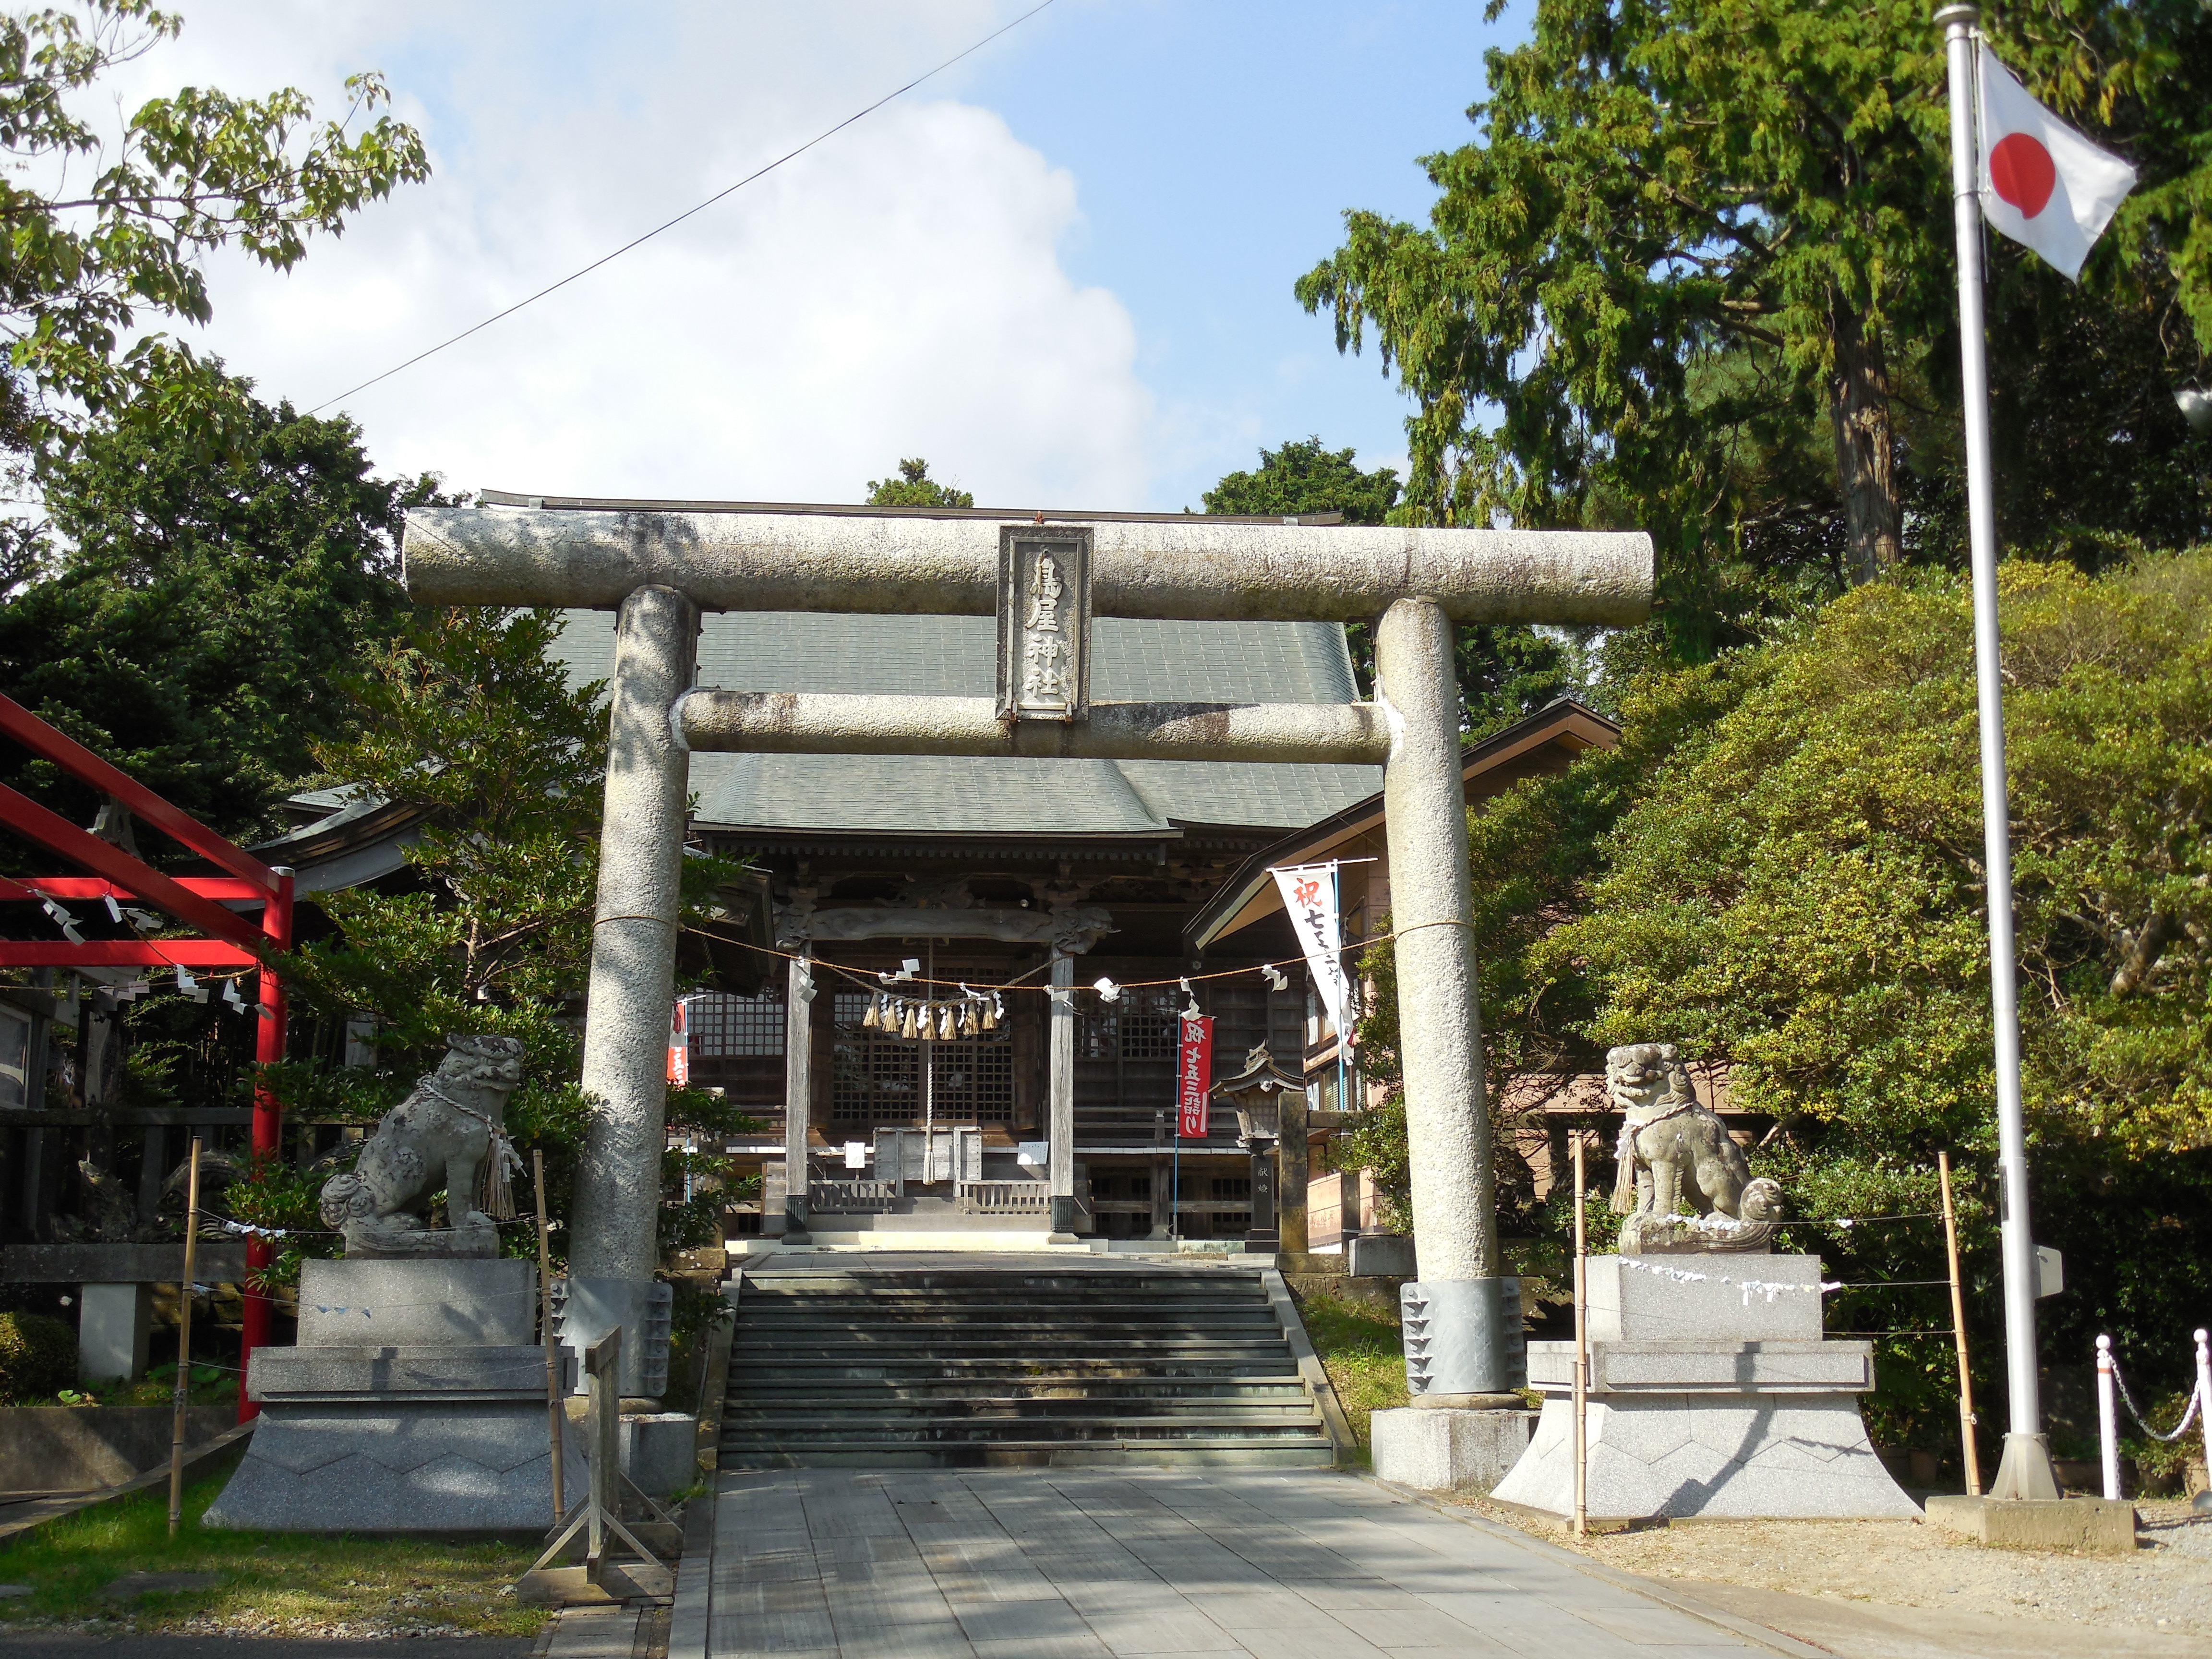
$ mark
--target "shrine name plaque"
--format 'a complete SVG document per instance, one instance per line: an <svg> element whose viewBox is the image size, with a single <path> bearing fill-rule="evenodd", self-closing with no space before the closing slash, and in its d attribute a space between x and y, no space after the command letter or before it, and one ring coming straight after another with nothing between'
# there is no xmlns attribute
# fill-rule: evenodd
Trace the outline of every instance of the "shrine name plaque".
<svg viewBox="0 0 2212 1659"><path fill-rule="evenodd" d="M1001 530L998 605L999 665L997 711L1001 719L1072 721L1087 719L1091 608L1090 586L1091 532L1087 526L1008 526Z"/></svg>

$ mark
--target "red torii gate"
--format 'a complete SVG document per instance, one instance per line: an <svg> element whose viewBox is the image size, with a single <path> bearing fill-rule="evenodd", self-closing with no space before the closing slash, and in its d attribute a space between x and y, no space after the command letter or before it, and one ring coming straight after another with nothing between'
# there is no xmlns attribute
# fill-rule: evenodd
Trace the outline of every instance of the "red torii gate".
<svg viewBox="0 0 2212 1659"><path fill-rule="evenodd" d="M0 823L94 874L17 881L0 878L0 900L106 899L149 905L203 931L204 937L76 942L0 939L0 967L123 967L258 969L258 1063L282 1060L286 1048L286 1004L281 981L266 959L292 944L294 878L291 872L266 866L9 699L0 695L0 736L5 736L126 808L137 819L232 873L217 877L170 877L5 786L0 786ZM258 1413L246 1387L252 1353L269 1340L270 1298L248 1284L246 1288L238 1417L242 1423ZM257 1081L250 1141L256 1156L273 1156L281 1150L282 1111L278 1101ZM257 1236L246 1246L249 1278L270 1265L275 1246ZM226 908L222 900L260 904L259 924Z"/></svg>

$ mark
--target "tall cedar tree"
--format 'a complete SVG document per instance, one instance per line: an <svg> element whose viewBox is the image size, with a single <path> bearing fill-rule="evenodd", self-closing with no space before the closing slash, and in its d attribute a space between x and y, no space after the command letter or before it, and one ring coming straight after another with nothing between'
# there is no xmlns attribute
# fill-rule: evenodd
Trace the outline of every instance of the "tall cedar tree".
<svg viewBox="0 0 2212 1659"><path fill-rule="evenodd" d="M1956 557L1956 337L1943 51L1923 0L1540 0L1529 43L1486 55L1489 97L1471 107L1477 142L1424 161L1440 196L1425 228L1352 211L1345 245L1297 283L1302 302L1332 313L1341 349L1374 339L1412 396L1410 507L1427 522L1646 527L1659 549L1661 654L1692 659L1758 635L1760 616L1789 611L1912 556ZM1987 15L1996 46L2039 96L2140 167L2145 179L2075 289L2022 266L2033 257L1998 244L1990 289L1997 358L1999 438L2027 468L2008 501L2014 541L2045 534L2090 550L2107 532L2166 538L2177 516L2203 523L2203 493L2185 460L2172 386L2202 373L2212 323L2212 18L2181 0L2114 7L2082 0L2026 0ZM2066 349L2085 334L2104 337L2094 357Z"/></svg>

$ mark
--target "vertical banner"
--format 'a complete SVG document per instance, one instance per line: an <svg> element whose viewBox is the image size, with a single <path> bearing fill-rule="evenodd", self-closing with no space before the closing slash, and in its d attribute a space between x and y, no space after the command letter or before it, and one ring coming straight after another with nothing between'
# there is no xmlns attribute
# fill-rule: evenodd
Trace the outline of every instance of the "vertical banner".
<svg viewBox="0 0 2212 1659"><path fill-rule="evenodd" d="M1177 1137L1202 1139L1208 1135L1213 1019L1201 1016L1181 1019L1177 1060Z"/></svg>
<svg viewBox="0 0 2212 1659"><path fill-rule="evenodd" d="M679 999L674 1002L667 1053L666 1081L675 1086L688 1087L690 1083L690 1056L687 1000Z"/></svg>
<svg viewBox="0 0 2212 1659"><path fill-rule="evenodd" d="M1278 867L1272 870L1317 992L1337 1032L1346 1031L1351 994L1341 961L1342 940L1337 896L1336 864Z"/></svg>

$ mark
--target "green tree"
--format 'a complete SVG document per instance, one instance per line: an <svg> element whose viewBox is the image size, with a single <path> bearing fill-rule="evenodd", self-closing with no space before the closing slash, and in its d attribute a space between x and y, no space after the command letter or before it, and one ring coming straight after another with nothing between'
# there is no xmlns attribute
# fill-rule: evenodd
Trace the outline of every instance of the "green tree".
<svg viewBox="0 0 2212 1659"><path fill-rule="evenodd" d="M1483 1007L1493 1090L1595 1070L1611 1043L1666 1039L1727 1072L1735 1103L1773 1115L1778 1127L1753 1164L1782 1180L1801 1220L1789 1239L1849 1283L1940 1277L1942 1238L1925 1220L1843 1228L1835 1217L1927 1214L1939 1149L1959 1161L1975 1322L1995 1331L1993 1085L1969 595L1948 574L1869 586L1767 645L1640 680L1623 699L1624 743L1496 798L1471 823ZM2094 580L2062 564L2008 563L2002 570L2023 1030L2039 1238L2067 1252L2071 1291L2045 1308L2046 1356L2078 1363L2096 1329L2112 1331L2147 1378L2181 1363L2176 1340L2212 1288L2202 1262L2212 1241L2212 953L2206 951L2212 781L2212 550L2138 559ZM1889 1440L1947 1433L1955 1384L1939 1341L1883 1338L1876 1420ZM1836 1328L1941 1328L1946 1312L1934 1291L1853 1291L1831 1309ZM1386 1000L1362 1027L1363 1049L1388 1056L1395 1030ZM1557 1236L1570 1218L1557 1200L1527 1213L1531 1231Z"/></svg>
<svg viewBox="0 0 2212 1659"><path fill-rule="evenodd" d="M398 634L406 603L397 582L396 537L405 507L435 500L434 478L378 479L350 418L315 418L256 400L249 383L157 349L144 358L141 396L112 410L49 467L38 566L0 611L0 690L195 815L234 836L270 830L272 805L314 765L313 746L349 733L358 714L338 684L368 648ZM57 810L88 823L95 801L42 766L17 773ZM180 377L204 392L205 426L172 423L163 393Z"/></svg>
<svg viewBox="0 0 2212 1659"><path fill-rule="evenodd" d="M1316 434L1304 441L1287 441L1274 451L1261 447L1258 469L1226 474L1202 497L1207 514L1280 515L1336 511L1350 524L1375 526L1385 523L1401 495L1401 484L1395 468L1383 467L1364 471L1356 465L1354 450L1328 451Z"/></svg>
<svg viewBox="0 0 2212 1659"><path fill-rule="evenodd" d="M1411 420L1410 507L1429 522L1644 526L1659 548L1662 655L1697 659L1757 635L1759 621L1896 565L1917 528L1948 536L1956 516L1906 508L1916 461L1941 474L1956 442L1956 342L1943 58L1927 7L1915 1L1540 0L1529 42L1487 54L1488 96L1471 109L1477 142L1424 161L1440 195L1425 228L1352 211L1344 246L1297 283L1302 302L1332 313L1340 348L1359 349L1369 332L1419 407ZM2037 92L2140 164L2147 181L2075 291L2014 274L2027 255L1999 245L1992 299L2007 307L2033 289L2045 340L2069 331L2057 313L2103 306L2148 320L2166 385L2199 363L2212 331L2166 326L2174 311L2212 319L2201 204L2211 185L2212 27L2193 4L2094 5L2087 0L2024 0L1990 21L2000 47ZM2093 476L2179 443L2172 412L2106 395L2104 428L2063 434L2067 463L2035 484L2068 497L2051 518L2075 522L2112 492ZM1899 401L1932 409L1921 455L1905 446ZM2103 364L2046 362L2039 378L2093 385ZM2106 520L2103 529L2148 533L2148 525Z"/></svg>
<svg viewBox="0 0 2212 1659"><path fill-rule="evenodd" d="M76 106L112 72L181 30L181 20L144 0L86 0L76 7L0 15L0 222L7 234L0 261L0 325L14 371L0 418L0 443L19 449L73 428L75 407L100 410L132 393L152 359L152 337L125 347L148 314L205 324L213 312L200 262L210 251L235 246L272 270L291 270L314 234L340 234L350 213L430 173L421 136L378 110L389 98L380 76L359 74L346 82L352 103L344 118L311 127L312 101L293 88L252 99L199 87L149 100L128 116L112 143ZM197 397L172 395L172 417L195 414ZM191 391L169 364L161 370L173 394Z"/></svg>
<svg viewBox="0 0 2212 1659"><path fill-rule="evenodd" d="M375 1067L347 1070L323 1055L281 1067L277 1080L289 1106L373 1121L438 1062L449 1031L514 1036L526 1046L526 1081L508 1103L507 1123L519 1146L546 1152L550 1207L565 1216L592 1105L580 1089L581 1011L588 979L607 736L602 684L573 686L550 650L563 625L558 611L468 609L428 613L405 637L375 652L356 689L358 735L316 745L327 781L418 807L425 815L416 840L404 850L412 879L387 890L357 888L318 899L338 933L296 953L290 985L331 1027L362 1012L377 1018ZM720 1178L727 1164L714 1155L670 1153L661 1243L672 1249L719 1237L719 1199L679 1203L684 1174ZM302 1182L272 1170L248 1202L278 1225L311 1215L325 1170ZM753 1127L703 1091L671 1090L669 1126L712 1133ZM702 924L735 866L720 859L686 860L687 921ZM535 1243L517 1231L509 1248L528 1255Z"/></svg>
<svg viewBox="0 0 2212 1659"><path fill-rule="evenodd" d="M900 460L897 477L870 481L866 504L873 507L974 507L973 494L930 479L927 460L917 458Z"/></svg>

